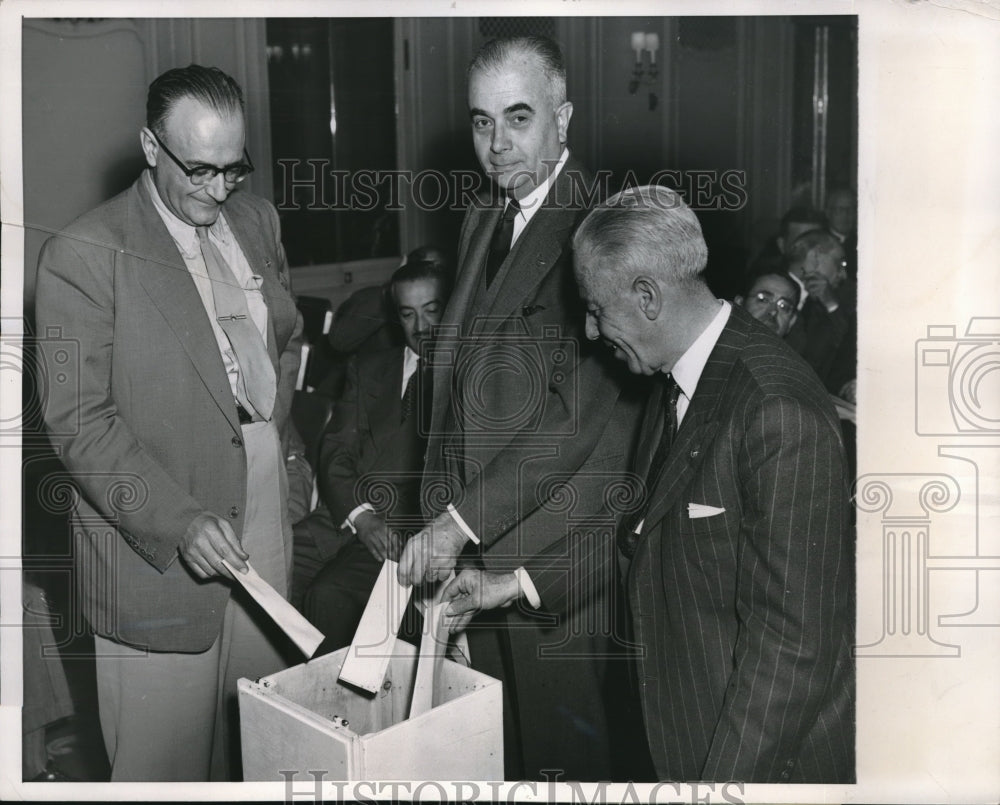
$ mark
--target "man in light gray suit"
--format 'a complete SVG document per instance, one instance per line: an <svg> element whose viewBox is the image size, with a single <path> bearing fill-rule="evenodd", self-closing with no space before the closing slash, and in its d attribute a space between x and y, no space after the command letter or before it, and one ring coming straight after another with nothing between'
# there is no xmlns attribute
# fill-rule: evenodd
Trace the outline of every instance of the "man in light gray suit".
<svg viewBox="0 0 1000 805"><path fill-rule="evenodd" d="M697 218L675 192L656 186L626 190L593 209L574 236L575 270L587 308L587 337L604 343L632 372L660 379L646 409L634 470L647 484L644 504L620 523L617 539L636 639L646 650L638 663L639 693L653 764L659 779L764 782L846 783L854 781L853 553L844 452L838 421L826 391L806 363L781 340L741 308L714 298L702 279L708 253Z"/></svg>
<svg viewBox="0 0 1000 805"><path fill-rule="evenodd" d="M81 493L73 512L75 561L83 612L95 633L99 714L114 781L190 781L238 779L239 755L235 716L237 678L261 676L282 668L281 643L264 613L243 593L224 563L241 572L248 563L283 594L290 574L291 532L286 509L286 481L279 432L288 415L300 353L301 320L288 287L288 273L274 206L236 188L253 168L246 150L242 91L220 70L193 65L164 73L151 84L140 142L149 167L129 189L74 222L46 243L39 262L35 315L41 332L53 331L79 344L80 362L58 368L68 373L68 382L51 386L45 413L50 434Z"/></svg>

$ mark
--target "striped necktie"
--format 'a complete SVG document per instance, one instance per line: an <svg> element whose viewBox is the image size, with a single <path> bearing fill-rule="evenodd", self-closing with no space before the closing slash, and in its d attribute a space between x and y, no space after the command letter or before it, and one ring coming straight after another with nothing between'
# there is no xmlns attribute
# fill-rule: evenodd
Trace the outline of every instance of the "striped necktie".
<svg viewBox="0 0 1000 805"><path fill-rule="evenodd" d="M276 375L263 339L249 313L246 296L229 266L210 239L207 227L197 227L196 230L207 272L212 282L213 299L218 323L229 340L240 369L240 380L236 395L240 404L250 412L255 412L264 420L270 420L276 394Z"/></svg>

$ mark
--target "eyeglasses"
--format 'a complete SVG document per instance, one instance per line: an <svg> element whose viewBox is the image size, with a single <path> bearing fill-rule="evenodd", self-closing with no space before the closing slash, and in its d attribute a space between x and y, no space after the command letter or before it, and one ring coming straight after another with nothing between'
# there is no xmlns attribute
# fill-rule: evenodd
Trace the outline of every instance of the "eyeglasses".
<svg viewBox="0 0 1000 805"><path fill-rule="evenodd" d="M759 291L752 297L759 303L766 306L773 305L780 313L790 313L794 311L795 306L789 299L782 297L775 298L771 293L763 291Z"/></svg>
<svg viewBox="0 0 1000 805"><path fill-rule="evenodd" d="M226 183L235 184L243 181L248 175L254 171L254 166L248 153L245 148L243 152L246 161L224 167L218 167L211 165L199 165L193 168L186 166L163 142L153 130L153 137L166 154L174 161L192 183L199 186L208 184L214 180L217 175L222 174Z"/></svg>

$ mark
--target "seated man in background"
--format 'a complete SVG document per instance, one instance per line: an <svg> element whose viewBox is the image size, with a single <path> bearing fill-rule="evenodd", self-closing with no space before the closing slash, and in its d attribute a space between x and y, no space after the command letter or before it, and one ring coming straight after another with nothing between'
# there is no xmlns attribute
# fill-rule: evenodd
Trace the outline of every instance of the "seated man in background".
<svg viewBox="0 0 1000 805"><path fill-rule="evenodd" d="M768 271L782 271L792 244L805 233L826 228L828 223L823 213L811 207L797 206L788 210L781 219L779 231L768 240L749 268L748 274L752 277Z"/></svg>
<svg viewBox="0 0 1000 805"><path fill-rule="evenodd" d="M772 330L781 338L786 337L796 320L801 291L797 283L786 273L781 271L758 274L749 282L745 295L737 295L734 299L735 304L745 309L756 319Z"/></svg>
<svg viewBox="0 0 1000 805"><path fill-rule="evenodd" d="M335 526L353 533L331 561L322 569L305 593L302 612L327 636L320 653L350 644L384 559L398 557L403 529L419 530L422 522L419 499L427 430L419 418L429 412L430 374L421 371L420 345L440 319L450 292L450 276L441 266L431 261L407 262L394 273L388 287L406 344L353 356L349 362L346 388L336 404L320 445L319 492Z"/></svg>
<svg viewBox="0 0 1000 805"><path fill-rule="evenodd" d="M797 310L801 295L801 289L795 280L785 272L761 274L752 280L745 296L736 296L733 303L743 308L756 319L772 330L781 338L786 338L797 320ZM855 402L855 381L852 379L840 389L840 395L834 395L833 400L840 419L847 454L849 478L854 478L856 474L856 444L855 419L853 405L844 405L842 401Z"/></svg>
<svg viewBox="0 0 1000 805"><path fill-rule="evenodd" d="M857 233L856 224L857 202L855 193L848 187L834 187L827 193L824 210L828 220L828 229L840 242L844 248L848 276L854 278L857 273Z"/></svg>
<svg viewBox="0 0 1000 805"><path fill-rule="evenodd" d="M396 321L395 305L392 299L387 299L388 282L361 288L353 293L336 310L328 336L330 345L338 357L332 369L319 383L315 393L332 403L344 394L348 363L351 356L404 348L404 340ZM301 610L305 591L321 569L354 535L348 530L341 531L321 499L313 510L298 511L293 515L294 561L290 601ZM313 503L313 471L318 465L318 438L305 445L293 442L286 451L290 490L289 505L296 499L295 486L304 483L308 472L309 503ZM434 265L447 275L450 284L451 271L450 262L442 250L430 245L416 247L403 257L400 266L423 262ZM323 430L331 412L327 408L317 430Z"/></svg>
<svg viewBox="0 0 1000 805"><path fill-rule="evenodd" d="M387 349L399 343L386 325L390 321L391 305L386 305L384 284L359 289L340 305L336 312L329 335L331 346L338 352L347 354L362 351L375 351ZM447 270L449 263L443 251L433 246L419 246L403 257L400 267L409 263L426 262Z"/></svg>
<svg viewBox="0 0 1000 805"><path fill-rule="evenodd" d="M856 286L848 278L844 248L834 236L825 230L815 230L802 235L793 243L788 256L788 273L799 282L802 292L797 319L787 336L788 343L810 364L830 393L840 397L853 393L853 381L856 375Z"/></svg>

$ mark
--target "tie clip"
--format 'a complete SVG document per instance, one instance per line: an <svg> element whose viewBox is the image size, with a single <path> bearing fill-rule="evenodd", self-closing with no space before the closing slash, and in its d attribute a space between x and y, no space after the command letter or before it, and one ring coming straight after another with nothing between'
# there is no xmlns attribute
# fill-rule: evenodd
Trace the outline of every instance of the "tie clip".
<svg viewBox="0 0 1000 805"><path fill-rule="evenodd" d="M217 319L219 321L232 320L245 319L247 315L241 314L231 314L233 315L222 316L218 316Z"/></svg>

